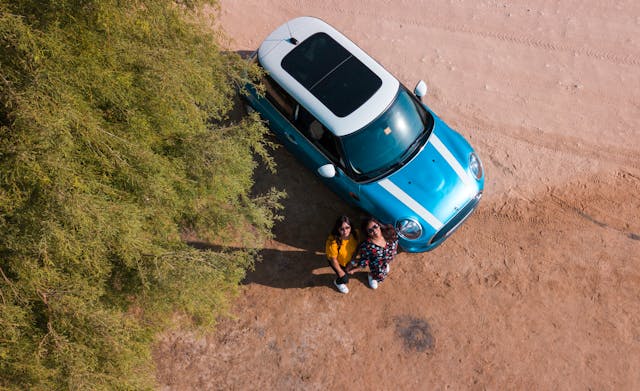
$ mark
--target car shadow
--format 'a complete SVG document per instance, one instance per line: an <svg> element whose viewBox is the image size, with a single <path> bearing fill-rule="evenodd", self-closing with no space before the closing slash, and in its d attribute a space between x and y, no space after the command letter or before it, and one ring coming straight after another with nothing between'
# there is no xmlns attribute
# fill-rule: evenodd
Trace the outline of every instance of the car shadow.
<svg viewBox="0 0 640 391"><path fill-rule="evenodd" d="M320 179L294 158L279 142L272 134L266 136L278 147L270 152L276 164L277 170L275 174L269 171L265 164L256 156L258 165L254 172L253 196L264 194L272 188L283 190L287 193L287 197L281 201L283 208L279 213L284 219L276 222L272 231L274 236L273 241L260 251L261 261L256 262L255 269L247 273L243 284L255 283L278 288L300 288L318 286L331 286L335 275L327 263L324 251L325 241L336 218L343 214L349 216L357 227L363 216L362 212L352 207L325 186ZM240 96L236 94L234 107L228 114L228 122L238 123L245 114L244 102ZM191 241L190 245L197 248L219 250L223 249L213 244ZM366 282L366 273L357 273L353 276Z"/></svg>
<svg viewBox="0 0 640 391"><path fill-rule="evenodd" d="M272 154L277 165L277 174L272 174L262 166L256 169L254 191L259 194L272 187L285 190L288 197L281 202L284 208L281 212L283 220L276 223L273 229L274 241L289 247L286 251L271 249L261 251L262 261L256 265L256 270L247 275L246 282L253 282L276 287L306 287L320 285L330 285L335 277L334 273L327 264L325 253L325 241L337 217L344 214L350 217L357 227L362 216L362 212L350 206L330 190L314 175L283 148L279 148Z"/></svg>

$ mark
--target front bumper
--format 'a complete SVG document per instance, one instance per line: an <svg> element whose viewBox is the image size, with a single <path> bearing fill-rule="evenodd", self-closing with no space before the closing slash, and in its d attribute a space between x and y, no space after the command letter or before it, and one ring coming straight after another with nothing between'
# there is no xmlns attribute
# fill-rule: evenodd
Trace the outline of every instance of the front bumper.
<svg viewBox="0 0 640 391"><path fill-rule="evenodd" d="M480 191L455 215L437 232L430 237L422 237L416 240L410 240L399 238L399 244L404 251L411 252L424 252L433 250L441 244L459 228L462 224L473 212L477 207L484 192Z"/></svg>

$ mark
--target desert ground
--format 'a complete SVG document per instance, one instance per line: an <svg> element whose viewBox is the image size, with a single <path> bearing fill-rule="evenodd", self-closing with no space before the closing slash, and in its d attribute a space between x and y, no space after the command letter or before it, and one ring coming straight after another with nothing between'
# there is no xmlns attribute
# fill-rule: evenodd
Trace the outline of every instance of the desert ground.
<svg viewBox="0 0 640 391"><path fill-rule="evenodd" d="M411 88L422 78L430 88L424 102L472 143L484 163L487 178L483 200L474 214L452 237L431 253L399 253L388 278L375 292L367 286L365 272L350 281L350 294L339 294L332 284L333 275L324 258L324 240L336 215L343 213L359 216L282 148L273 152L280 169L275 176L262 169L256 173L256 190L275 186L288 191L283 216L254 271L249 273L232 308L233 317L221 320L214 332L204 335L175 330L160 337L154 353L162 390L640 390L640 1L611 2L567 0L526 1L460 0L437 1L375 0L360 2L345 0L223 0L211 17L229 36L228 49L240 52L255 50L268 33L293 16L317 15L340 30Z"/></svg>

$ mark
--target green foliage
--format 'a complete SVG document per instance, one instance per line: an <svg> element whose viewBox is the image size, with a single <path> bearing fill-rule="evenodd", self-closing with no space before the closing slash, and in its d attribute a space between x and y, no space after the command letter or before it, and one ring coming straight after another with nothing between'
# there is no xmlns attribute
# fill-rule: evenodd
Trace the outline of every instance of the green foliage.
<svg viewBox="0 0 640 391"><path fill-rule="evenodd" d="M126 2L113 0L58 0L38 1L0 0L0 281L0 388L59 389L143 389L155 386L149 347L155 334L177 313L182 313L197 326L210 326L223 311L247 269L253 266L257 248L269 236L283 193L273 190L264 195L251 196L256 156L273 169L264 138L265 128L256 116L248 116L239 123L230 123L226 115L234 104L235 87L259 74L236 55L221 51L218 34L205 26L199 11L205 2L156 0ZM184 243L184 232L196 232L200 238L217 244L216 250L197 250Z"/></svg>

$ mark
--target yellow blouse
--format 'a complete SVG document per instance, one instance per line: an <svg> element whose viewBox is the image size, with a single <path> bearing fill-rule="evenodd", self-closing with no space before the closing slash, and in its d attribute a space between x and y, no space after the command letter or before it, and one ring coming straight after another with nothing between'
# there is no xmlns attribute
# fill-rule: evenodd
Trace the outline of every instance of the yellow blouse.
<svg viewBox="0 0 640 391"><path fill-rule="evenodd" d="M343 240L339 251L337 242L333 235L329 235L326 241L325 250L328 259L336 258L339 264L344 267L352 258L357 248L358 244L358 240L351 235L345 240Z"/></svg>

